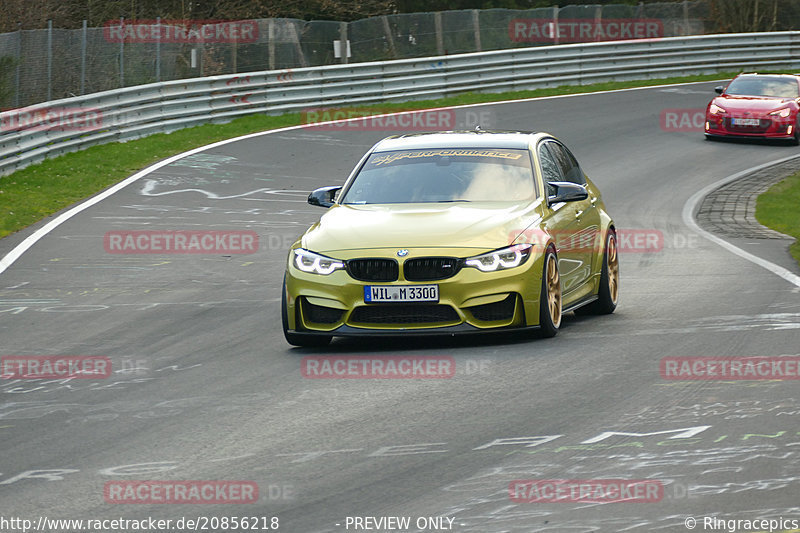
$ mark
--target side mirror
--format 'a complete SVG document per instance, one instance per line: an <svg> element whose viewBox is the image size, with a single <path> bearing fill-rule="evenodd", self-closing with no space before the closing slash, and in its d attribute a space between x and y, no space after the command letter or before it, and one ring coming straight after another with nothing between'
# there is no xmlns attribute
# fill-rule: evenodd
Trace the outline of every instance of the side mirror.
<svg viewBox="0 0 800 533"><path fill-rule="evenodd" d="M554 189L554 194L548 196L548 201L551 205L555 203L579 201L584 200L588 198L588 192L585 187L571 182L550 182L547 184Z"/></svg>
<svg viewBox="0 0 800 533"><path fill-rule="evenodd" d="M343 188L340 186L329 186L316 189L308 196L308 203L311 205L329 208L334 204L334 196Z"/></svg>
<svg viewBox="0 0 800 533"><path fill-rule="evenodd" d="M714 89L716 93L721 95L724 90L724 86L718 86Z"/></svg>

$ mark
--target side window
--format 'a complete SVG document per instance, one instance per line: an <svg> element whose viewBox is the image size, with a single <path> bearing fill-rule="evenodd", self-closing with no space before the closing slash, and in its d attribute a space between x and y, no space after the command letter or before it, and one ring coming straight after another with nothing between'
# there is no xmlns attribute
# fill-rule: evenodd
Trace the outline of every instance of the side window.
<svg viewBox="0 0 800 533"><path fill-rule="evenodd" d="M556 160L546 146L553 143L540 143L538 150L538 156L541 168L543 180L545 184L547 195L548 196L555 194L555 190L547 183L554 181L563 181L563 177Z"/></svg>
<svg viewBox="0 0 800 533"><path fill-rule="evenodd" d="M547 145L558 164L566 181L582 185L586 184L584 176L576 160L569 150L555 142L548 142Z"/></svg>

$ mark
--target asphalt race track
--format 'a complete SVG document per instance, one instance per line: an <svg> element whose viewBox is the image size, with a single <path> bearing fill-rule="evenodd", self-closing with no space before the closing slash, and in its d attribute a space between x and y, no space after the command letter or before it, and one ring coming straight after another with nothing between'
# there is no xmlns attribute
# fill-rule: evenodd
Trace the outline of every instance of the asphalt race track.
<svg viewBox="0 0 800 533"><path fill-rule="evenodd" d="M548 131L565 141L600 188L618 228L662 233L662 247L621 253L621 303L615 314L602 317L567 316L555 339L537 340L520 335L424 339L336 340L325 350L291 348L280 333L280 287L288 245L325 211L305 203L308 192L319 186L341 184L361 154L388 132L301 128L248 138L196 153L159 168L66 221L35 244L0 276L1 355L88 355L110 357L113 371L108 379L0 380L0 514L6 518L40 519L279 517L279 530L294 533L356 531L347 517L412 517L409 531L504 532L557 532L686 531L685 518L697 518L696 531L705 531L702 517L800 519L800 395L796 381L683 381L662 379L658 366L663 357L800 355L800 288L694 233L682 220L683 205L699 189L745 169L800 153L799 148L776 144L706 142L701 131L677 132L660 128L662 109L702 109L713 94L714 82L473 107L455 111L460 126L480 118L483 127ZM260 250L248 255L139 255L106 253L103 242L106 231L139 230L253 230L259 235ZM115 504L104 501L105 483L133 480L243 480L258 483L259 501L248 504ZM514 479L656 479L664 486L661 501L641 503L516 503L508 495ZM453 357L457 371L450 379L307 379L300 373L303 356L338 355ZM1 255L37 228L0 240ZM445 517L442 527L414 525L419 517Z"/></svg>

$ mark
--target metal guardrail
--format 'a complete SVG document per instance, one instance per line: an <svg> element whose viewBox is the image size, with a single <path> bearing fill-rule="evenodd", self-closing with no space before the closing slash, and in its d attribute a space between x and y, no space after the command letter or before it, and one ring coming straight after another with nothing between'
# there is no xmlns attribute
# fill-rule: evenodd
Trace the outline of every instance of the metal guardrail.
<svg viewBox="0 0 800 533"><path fill-rule="evenodd" d="M104 143L126 140L210 122L222 122L257 113L277 114L313 108L447 97L465 91L496 92L622 80L649 79L725 71L769 69L800 69L800 32L730 34L549 46L392 61L325 66L190 79L143 85L44 103L0 114L0 176L50 157ZM97 118L81 130L51 122L50 118L71 113Z"/></svg>

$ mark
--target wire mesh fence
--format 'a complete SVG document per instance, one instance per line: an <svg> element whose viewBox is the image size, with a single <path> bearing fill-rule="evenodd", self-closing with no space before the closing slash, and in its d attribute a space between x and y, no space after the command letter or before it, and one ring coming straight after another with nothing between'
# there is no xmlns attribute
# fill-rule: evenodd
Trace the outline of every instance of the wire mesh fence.
<svg viewBox="0 0 800 533"><path fill-rule="evenodd" d="M739 3L721 0L686 0L679 2L641 3L637 5L573 5L560 8L467 10L387 15L349 22L266 19L247 21L236 31L215 21L113 21L101 28L59 29L22 30L0 35L0 109L17 108L49 100L159 81L267 70L288 70L299 67L432 56L565 43L707 34L721 32L770 31L796 28L800 19L800 0L761 0L761 11L751 9L760 2Z"/></svg>

